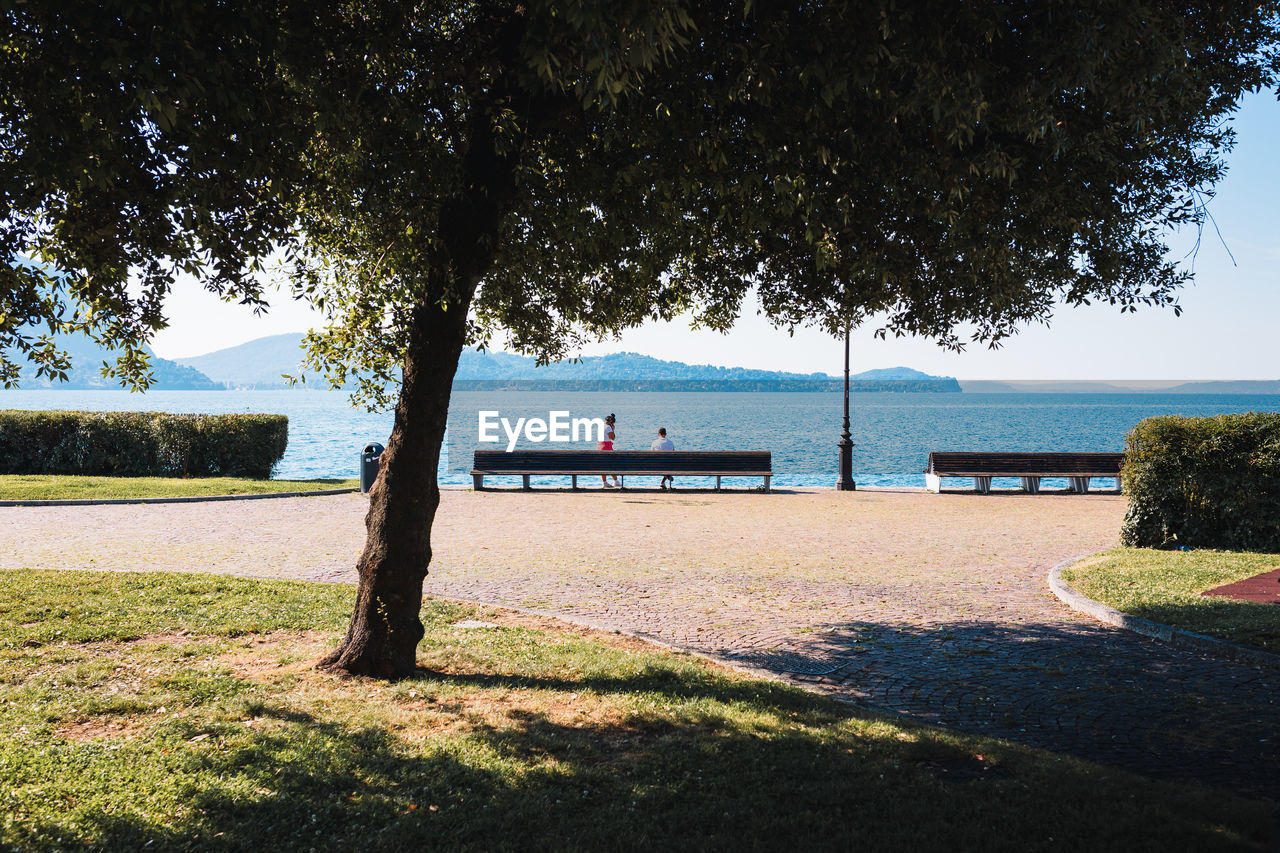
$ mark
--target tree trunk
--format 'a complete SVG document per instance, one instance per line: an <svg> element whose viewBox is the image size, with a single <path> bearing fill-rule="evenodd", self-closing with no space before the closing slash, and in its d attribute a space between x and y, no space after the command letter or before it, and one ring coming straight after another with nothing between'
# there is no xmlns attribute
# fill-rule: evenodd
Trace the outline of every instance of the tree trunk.
<svg viewBox="0 0 1280 853"><path fill-rule="evenodd" d="M444 249L433 264L425 290L413 313L393 427L370 498L364 550L357 564L359 583L356 604L344 643L320 662L320 668L355 675L394 679L410 676L416 669L416 648L424 633L419 616L423 584L431 558L430 532L439 502L437 470L445 430L452 382L466 338L469 307L481 278L492 264L501 219L514 192L516 150L497 151L489 109L477 109L471 116L470 146L463 160L464 188L441 209L436 243Z"/></svg>
<svg viewBox="0 0 1280 853"><path fill-rule="evenodd" d="M366 516L366 544L357 565L359 584L354 612L343 644L320 663L321 667L350 674L395 679L413 674L416 664L416 648L423 635L420 613L423 584L431 558L430 532L439 502L437 470L446 424L451 386L466 335L468 297L463 305L453 304L445 311L436 305L420 307L404 364L402 389L396 406L393 430L381 459L380 473L370 493L370 507Z"/></svg>

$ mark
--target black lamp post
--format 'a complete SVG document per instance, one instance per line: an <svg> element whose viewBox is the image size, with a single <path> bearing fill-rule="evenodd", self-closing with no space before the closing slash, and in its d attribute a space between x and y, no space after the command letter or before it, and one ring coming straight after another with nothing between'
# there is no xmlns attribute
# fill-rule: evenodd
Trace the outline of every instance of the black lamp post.
<svg viewBox="0 0 1280 853"><path fill-rule="evenodd" d="M836 490L843 491L851 491L856 490L856 485L853 479L852 470L852 449L854 445L851 439L849 406L850 396L850 380L849 376L850 352L850 330L846 327L845 345L843 429L841 435L841 439L838 443L839 451L839 475L836 485Z"/></svg>

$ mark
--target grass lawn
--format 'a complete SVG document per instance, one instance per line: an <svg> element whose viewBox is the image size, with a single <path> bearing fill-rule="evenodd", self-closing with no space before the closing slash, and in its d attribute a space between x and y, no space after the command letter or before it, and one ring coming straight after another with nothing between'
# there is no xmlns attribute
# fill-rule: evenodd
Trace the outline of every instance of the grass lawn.
<svg viewBox="0 0 1280 853"><path fill-rule="evenodd" d="M118 477L60 475L0 475L0 500L110 499L203 496L304 491L359 487L358 479L264 480L233 478L204 478Z"/></svg>
<svg viewBox="0 0 1280 853"><path fill-rule="evenodd" d="M1280 555L1208 551L1168 551L1128 548L1118 548L1077 563L1062 573L1068 584L1087 596L1129 614L1195 632L1280 652L1280 606L1269 603L1254 603L1215 597L1201 597L1200 592L1280 568Z"/></svg>
<svg viewBox="0 0 1280 853"><path fill-rule="evenodd" d="M1272 806L1216 791L1154 782L1043 751L881 719L808 693L621 638L501 611L427 601L420 677L393 684L318 674L310 664L342 634L353 593L350 587L191 575L10 571L0 573L0 744L0 848L291 850L381 849L732 850L1265 850ZM464 618L499 623L497 627L459 627Z"/></svg>

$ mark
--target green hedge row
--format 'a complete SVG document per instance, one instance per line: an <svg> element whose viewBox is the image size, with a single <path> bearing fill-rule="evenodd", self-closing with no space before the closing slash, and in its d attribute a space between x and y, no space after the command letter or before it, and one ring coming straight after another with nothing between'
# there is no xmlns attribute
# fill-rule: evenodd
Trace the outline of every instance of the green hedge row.
<svg viewBox="0 0 1280 853"><path fill-rule="evenodd" d="M80 475L268 478L287 448L288 418L282 415L256 414L194 415L147 412L109 412L0 410L0 474L76 474Z"/></svg>
<svg viewBox="0 0 1280 853"><path fill-rule="evenodd" d="M1144 419L1128 435L1122 484L1130 502L1120 535L1125 545L1159 548L1187 547L1270 552L1280 551L1280 413L1249 413L1200 418L1169 416Z"/></svg>

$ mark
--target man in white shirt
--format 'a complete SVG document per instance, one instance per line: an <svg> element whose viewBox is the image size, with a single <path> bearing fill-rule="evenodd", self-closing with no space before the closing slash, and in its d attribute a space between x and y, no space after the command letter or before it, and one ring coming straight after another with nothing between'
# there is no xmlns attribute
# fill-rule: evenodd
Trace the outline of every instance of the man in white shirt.
<svg viewBox="0 0 1280 853"><path fill-rule="evenodd" d="M659 437L654 440L651 446L651 450L656 451L674 451L675 447L672 441L667 438L667 433L665 428L659 428L658 433ZM660 483L660 488L664 490L668 488L668 481L673 489L675 481L671 475L664 475Z"/></svg>

